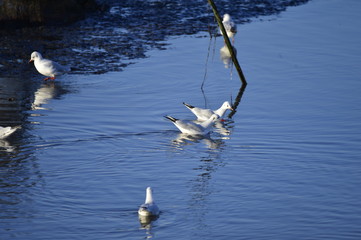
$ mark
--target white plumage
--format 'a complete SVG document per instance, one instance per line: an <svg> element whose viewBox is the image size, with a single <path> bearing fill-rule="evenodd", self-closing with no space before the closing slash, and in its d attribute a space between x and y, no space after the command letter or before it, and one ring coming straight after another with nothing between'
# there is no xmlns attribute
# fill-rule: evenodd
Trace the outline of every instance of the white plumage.
<svg viewBox="0 0 361 240"><path fill-rule="evenodd" d="M63 66L51 60L43 58L41 54L38 52L34 51L31 55L31 60L30 58L29 62L35 61L34 62L35 67L39 73L48 77L43 80L47 81L46 80L50 79L54 80L56 76L59 76L64 74L70 71L70 67L68 66Z"/></svg>
<svg viewBox="0 0 361 240"><path fill-rule="evenodd" d="M226 110L233 110L233 109L228 101L225 101L219 109L212 111L214 110L209 109L205 109L193 106L183 102L183 103L188 109L192 111L193 114L197 116L197 120L200 121L205 121L209 119L213 114L216 114L220 118L225 114Z"/></svg>
<svg viewBox="0 0 361 240"><path fill-rule="evenodd" d="M204 135L208 134L213 123L214 122L219 118L216 114L213 114L209 119L199 124L195 123L191 121L181 120L174 118L170 116L165 116L165 118L166 118L173 122L174 124L182 133L194 135Z"/></svg>
<svg viewBox="0 0 361 240"><path fill-rule="evenodd" d="M237 25L234 23L229 14L224 14L222 23L223 23L225 29L228 37L233 39L235 35L237 32ZM220 34L223 35L221 31L220 30Z"/></svg>
<svg viewBox="0 0 361 240"><path fill-rule="evenodd" d="M145 217L158 216L160 212L158 207L154 201L153 196L152 189L151 187L147 187L146 192L146 196L145 203L140 206L138 212L139 215Z"/></svg>

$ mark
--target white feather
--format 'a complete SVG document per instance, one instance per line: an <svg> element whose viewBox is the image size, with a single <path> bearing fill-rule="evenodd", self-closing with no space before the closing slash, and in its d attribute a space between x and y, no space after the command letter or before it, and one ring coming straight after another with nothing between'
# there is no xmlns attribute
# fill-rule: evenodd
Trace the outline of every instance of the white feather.
<svg viewBox="0 0 361 240"><path fill-rule="evenodd" d="M70 71L70 67L68 66L63 66L51 60L43 58L42 55L38 52L34 51L31 55L31 58L29 62L34 61L35 68L36 68L39 73L45 76L53 78L64 74Z"/></svg>
<svg viewBox="0 0 361 240"><path fill-rule="evenodd" d="M175 119L175 118L168 116L164 116L168 119L171 120L174 124L182 133L194 135L204 135L208 134L213 123L214 122L219 118L216 114L213 114L209 119L199 124L190 121Z"/></svg>
<svg viewBox="0 0 361 240"><path fill-rule="evenodd" d="M159 215L160 212L158 207L154 201L153 196L152 189L151 187L147 187L146 192L146 196L145 203L140 206L138 212L139 215L142 216L146 217L155 216Z"/></svg>
<svg viewBox="0 0 361 240"><path fill-rule="evenodd" d="M192 106L186 103L182 103L190 110L191 110L194 115L196 115L198 121L205 121L209 119L213 114L216 114L220 119L225 114L226 110L233 110L233 109L228 101L225 101L220 108L216 110L206 109L201 108Z"/></svg>

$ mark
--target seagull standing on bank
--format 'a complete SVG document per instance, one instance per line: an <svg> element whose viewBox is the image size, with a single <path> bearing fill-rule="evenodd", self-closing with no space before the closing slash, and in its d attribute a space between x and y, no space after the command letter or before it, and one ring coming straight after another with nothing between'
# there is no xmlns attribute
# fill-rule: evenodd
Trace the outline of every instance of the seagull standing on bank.
<svg viewBox="0 0 361 240"><path fill-rule="evenodd" d="M18 129L20 128L19 126L15 127L1 127L0 125L0 139L4 139L11 135L13 133Z"/></svg>
<svg viewBox="0 0 361 240"><path fill-rule="evenodd" d="M232 111L233 109L228 101L225 101L219 109L215 110L199 108L200 107L195 107L189 104L183 102L183 103L188 109L192 111L193 114L197 116L197 120L200 121L205 121L209 119L213 114L215 114L220 118L225 114L226 110L230 110Z"/></svg>
<svg viewBox="0 0 361 240"><path fill-rule="evenodd" d="M234 23L229 14L224 14L222 23L227 33L227 36L230 38L232 38L232 42L234 43L234 36L236 35L237 31L237 25ZM222 31L220 29L220 34L223 35Z"/></svg>
<svg viewBox="0 0 361 240"><path fill-rule="evenodd" d="M147 187L146 192L146 196L145 203L140 206L138 212L139 215L143 217L145 217L158 216L160 212L158 207L154 201L151 187Z"/></svg>
<svg viewBox="0 0 361 240"><path fill-rule="evenodd" d="M165 116L165 118L166 118L173 122L174 124L182 133L194 135L206 135L210 132L210 128L214 122L218 119L218 115L217 114L213 114L209 119L199 124L195 123L191 121L180 120L172 117L170 116Z"/></svg>
<svg viewBox="0 0 361 240"><path fill-rule="evenodd" d="M47 77L44 79L45 81L50 79L53 80L58 76L62 75L70 71L71 70L69 66L63 66L51 60L43 58L41 54L38 52L34 51L31 55L31 60L30 58L29 63L33 61L34 61L35 68L36 68L39 73Z"/></svg>

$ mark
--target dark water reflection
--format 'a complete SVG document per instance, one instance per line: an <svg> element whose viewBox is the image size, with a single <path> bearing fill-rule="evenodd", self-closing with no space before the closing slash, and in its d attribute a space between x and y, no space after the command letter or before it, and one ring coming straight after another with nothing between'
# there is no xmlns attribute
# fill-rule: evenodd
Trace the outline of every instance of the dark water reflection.
<svg viewBox="0 0 361 240"><path fill-rule="evenodd" d="M69 93L70 93L71 90L65 88L68 87L64 83L57 81L48 81L50 82L45 82L41 84L34 94L34 98L31 107L32 110L50 110L43 107L47 104L53 99L61 99L62 95Z"/></svg>
<svg viewBox="0 0 361 240"><path fill-rule="evenodd" d="M0 219L4 220L2 226L10 231L12 222L19 222L19 219L25 220L21 222L25 224L38 214L37 208L32 206L37 204L33 200L42 195L45 184L41 170L36 155L37 149L35 143L40 140L36 136L32 136L30 131L39 123L29 120L32 116L42 116L35 110L46 110L43 104L48 104L51 99L61 99L61 95L70 92L63 87L64 83L56 82L40 83L42 82L33 83L31 79L13 78L0 78L0 122L1 126L21 126L21 129L16 132L5 140L0 140Z"/></svg>

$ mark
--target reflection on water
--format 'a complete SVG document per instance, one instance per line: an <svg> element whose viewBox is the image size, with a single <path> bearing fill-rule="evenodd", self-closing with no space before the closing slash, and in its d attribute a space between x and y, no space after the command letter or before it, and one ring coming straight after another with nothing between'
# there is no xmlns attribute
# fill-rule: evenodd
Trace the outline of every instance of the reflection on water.
<svg viewBox="0 0 361 240"><path fill-rule="evenodd" d="M228 120L222 120L220 121L216 121L214 124L214 131L222 135L223 136L222 139L229 139L225 136L228 136L231 134L231 129L234 127L228 124L233 123L232 121Z"/></svg>
<svg viewBox="0 0 361 240"><path fill-rule="evenodd" d="M211 183L212 176L220 167L224 167L225 164L221 157L219 152L211 152L208 157L203 157L200 159L198 167L193 169L197 176L188 182L190 194L191 198L189 202L189 206L192 210L192 221L194 222L198 229L207 229L207 216L212 213L213 208L209 206L209 198L212 194L214 190ZM220 209L216 207L216 211L220 211ZM197 234L198 230L194 232Z"/></svg>
<svg viewBox="0 0 361 240"><path fill-rule="evenodd" d="M233 110L229 113L228 118L232 118L237 111L237 109L240 103L243 96L244 92L246 88L246 85L242 84L237 95L233 104L232 105Z"/></svg>
<svg viewBox="0 0 361 240"><path fill-rule="evenodd" d="M26 114L24 112L24 108L26 108L26 103L30 96L28 89L32 86L27 86L25 82L20 79L12 78L0 78L0 126L14 126L22 124L22 122Z"/></svg>
<svg viewBox="0 0 361 240"><path fill-rule="evenodd" d="M42 84L39 89L35 92L34 96L34 100L32 104L32 109L34 110L38 110L40 109L45 110L49 110L46 108L42 107L42 105L47 104L48 104L49 100L53 99L55 95L56 91L55 90L55 84L54 82L50 82L48 83Z"/></svg>
<svg viewBox="0 0 361 240"><path fill-rule="evenodd" d="M209 149L217 149L221 148L224 144L223 137L219 139L213 139L211 136L214 134L200 135L190 135L182 133L178 133L177 137L176 138L172 140L172 145L177 148L179 149L183 149L184 147L188 145L192 145L198 143L202 143ZM215 125L217 132L223 135L222 133L227 133L224 135L229 135L230 131L225 128L223 124L219 122L218 121Z"/></svg>
<svg viewBox="0 0 361 240"><path fill-rule="evenodd" d="M4 140L0 140L0 151L13 152L15 148L15 147L11 145L8 141Z"/></svg>
<svg viewBox="0 0 361 240"><path fill-rule="evenodd" d="M228 69L229 68L232 66L232 60L230 52L227 46L225 44L220 50L220 57L224 65L224 67ZM233 46L234 53L237 55L237 49Z"/></svg>
<svg viewBox="0 0 361 240"><path fill-rule="evenodd" d="M35 209L30 208L33 196L39 187L43 185L42 176L35 158L31 156L32 152L21 151L13 147L6 141L2 141L0 144L10 151L0 152L0 210L0 219L5 219L22 218L25 216L28 218L34 214Z"/></svg>
<svg viewBox="0 0 361 240"><path fill-rule="evenodd" d="M138 215L139 221L142 227L148 229L152 228L151 227L151 224L152 222L157 220L159 217L159 215L155 216L151 215L153 216L146 216Z"/></svg>
<svg viewBox="0 0 361 240"><path fill-rule="evenodd" d="M204 136L200 135L190 135L182 133L179 133L177 137L178 138L173 139L172 144L174 146L179 149L183 149L185 147L183 146L191 145L202 142L203 143L208 147L206 148L214 149L218 149L223 145L223 141L221 140L213 140L210 136L209 134Z"/></svg>
<svg viewBox="0 0 361 240"><path fill-rule="evenodd" d="M59 99L65 94L70 93L70 90L65 87L67 87L65 84L60 81L48 81L42 83L39 88L35 91L34 95L34 99L32 105L32 110L51 110L43 106L44 105L48 104L50 100L55 99Z"/></svg>
<svg viewBox="0 0 361 240"><path fill-rule="evenodd" d="M160 216L142 216L138 215L140 224L141 225L141 229L144 229L145 231L146 236L144 237L147 239L151 238L155 235L154 234L152 231L152 225L155 220L156 222L159 217Z"/></svg>
<svg viewBox="0 0 361 240"><path fill-rule="evenodd" d="M37 152L37 140L31 134L33 127L33 121L28 119L34 118L33 110L47 109L44 105L48 104L51 99L58 98L64 94L69 92L61 83L53 82L45 83L28 78L0 78L0 126L21 126L21 128L5 140L0 140L0 219L9 219L9 221L3 221L1 224L3 229L9 229L11 232L15 226L11 224L16 219L24 219L17 224L21 226L21 222L25 222L35 216L37 211L33 206L36 196L42 194L44 184L43 175L38 165ZM27 229L26 224L23 229Z"/></svg>
<svg viewBox="0 0 361 240"><path fill-rule="evenodd" d="M47 110L43 105L48 104L51 99L60 99L62 95L66 94L70 92L67 85L59 81L44 82L38 81L33 81L32 79L12 78L0 78L0 125L7 126L11 126L23 124L27 125L28 110Z"/></svg>
<svg viewBox="0 0 361 240"><path fill-rule="evenodd" d="M251 91L247 92L247 104L242 104L242 114L229 114L236 118L215 124L213 133L206 137L185 136L175 131L161 131L169 126L162 122L163 111L173 108L182 99L201 101L198 86L193 80L203 65L205 46L203 39L182 38L176 47L130 67L124 72L86 77L87 83L75 82L82 86L80 93L65 97L69 87L64 81L55 81L54 85L29 79L1 81L0 122L14 125L23 120L23 130L0 144L0 236L5 239L126 239L156 238L158 234L169 239L256 239L268 239L280 235L279 239L306 239L314 236L321 239L329 235L333 239L359 239L358 190L360 180L357 138L359 113L351 106L359 97L356 92L360 85L355 72L340 89L340 98L334 102L334 86L328 83L347 75L337 71L329 75L321 67L331 63L328 54L319 54L320 61L309 61L314 54L301 51L293 52L291 47L287 48L288 59L275 59L278 55L250 50L244 51L261 61L250 61L249 68L261 69L264 65L277 69L271 75L269 69L262 75L259 70L249 73L252 78ZM138 219L135 212L137 203L132 194L149 183L162 189L160 199L166 212L156 221L149 222ZM229 74L218 59L209 66L210 79L206 85L210 104L223 100L232 87L232 95L240 88L237 81L220 82ZM265 28L261 28L249 42L259 39L263 40L259 45L268 50L276 50L280 42L290 42L287 36L272 35L276 44L269 46L263 41ZM184 52L188 43L193 46L192 59L201 56L199 66L180 53ZM297 59L300 65L313 66L306 69L284 68L292 59ZM241 87L232 107L236 110L245 89ZM188 60L191 66L186 66L188 77L175 66L179 63L187 65ZM306 11L299 16L302 21L308 21ZM176 54L180 60L176 65L170 61ZM44 124L34 126L29 120L38 120ZM189 114L186 109L180 108L176 114ZM343 49L334 56L348 56ZM351 72L348 61L342 67ZM318 16L321 7L315 7L314 12ZM328 28L316 28L315 32L324 31ZM132 213L121 214L123 208ZM323 107L334 111L322 112ZM294 20L284 19L292 25ZM318 45L312 45L312 51L316 49ZM312 78L318 74L318 82ZM144 79L149 74L155 77ZM304 29L311 29L307 23ZM36 116L32 113L43 113ZM306 101L304 95L308 91ZM61 98L61 102L53 100Z"/></svg>

